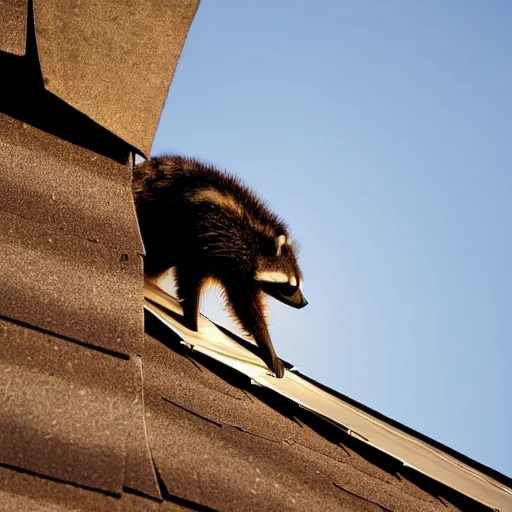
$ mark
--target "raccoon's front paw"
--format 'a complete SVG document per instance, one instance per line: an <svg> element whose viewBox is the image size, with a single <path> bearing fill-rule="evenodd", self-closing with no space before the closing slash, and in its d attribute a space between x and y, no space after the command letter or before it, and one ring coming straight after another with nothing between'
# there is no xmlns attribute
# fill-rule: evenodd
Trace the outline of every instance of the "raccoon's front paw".
<svg viewBox="0 0 512 512"><path fill-rule="evenodd" d="M196 332L198 332L198 324L197 319L184 316L182 322L182 323L185 327L191 331Z"/></svg>
<svg viewBox="0 0 512 512"><path fill-rule="evenodd" d="M285 369L283 364L281 360L276 357L277 358L273 359L272 363L269 367L275 375L276 378L283 378Z"/></svg>

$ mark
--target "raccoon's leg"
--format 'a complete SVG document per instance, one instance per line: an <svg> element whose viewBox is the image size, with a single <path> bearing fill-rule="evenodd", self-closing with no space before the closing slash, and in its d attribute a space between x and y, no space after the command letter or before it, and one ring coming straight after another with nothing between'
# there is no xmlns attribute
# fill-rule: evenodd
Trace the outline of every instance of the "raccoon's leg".
<svg viewBox="0 0 512 512"><path fill-rule="evenodd" d="M261 352L262 359L278 378L284 377L284 367L274 350L268 329L264 311L262 292L251 283L235 282L231 281L227 283L224 281L223 283L230 306L244 330L254 338Z"/></svg>
<svg viewBox="0 0 512 512"><path fill-rule="evenodd" d="M189 329L197 332L198 326L199 309L201 288L205 278L199 273L197 268L193 268L182 266L177 266L175 273L176 282L178 295L181 300L181 304L183 311L183 324Z"/></svg>

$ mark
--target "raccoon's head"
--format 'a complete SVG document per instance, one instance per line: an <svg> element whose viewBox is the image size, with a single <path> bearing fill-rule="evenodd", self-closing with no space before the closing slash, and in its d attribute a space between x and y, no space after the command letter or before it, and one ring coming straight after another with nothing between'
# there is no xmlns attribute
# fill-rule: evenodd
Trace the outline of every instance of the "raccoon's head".
<svg viewBox="0 0 512 512"><path fill-rule="evenodd" d="M301 290L302 284L302 274L298 265L295 248L288 240L286 235L282 234L273 239L269 239L263 240L259 256L257 262L257 268L255 278L259 283L262 290L275 298L288 305L297 308L302 308L306 306L307 302Z"/></svg>

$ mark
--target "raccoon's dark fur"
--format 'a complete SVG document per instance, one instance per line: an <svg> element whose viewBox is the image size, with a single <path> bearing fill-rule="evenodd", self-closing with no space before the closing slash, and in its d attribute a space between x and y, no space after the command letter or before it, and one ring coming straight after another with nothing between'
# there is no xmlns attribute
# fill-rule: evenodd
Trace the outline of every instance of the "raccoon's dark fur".
<svg viewBox="0 0 512 512"><path fill-rule="evenodd" d="M239 180L200 161L175 155L151 158L134 169L133 188L140 228L146 251L145 272L147 276L156 276L174 267L178 294L183 308L184 322L190 329L197 331L200 293L207 280L214 280L223 287L228 305L246 332L253 336L261 351L262 358L277 377L283 377L284 369L273 348L266 322L262 292L268 293L289 305L300 308L307 304L300 290L302 275L297 262L295 246L291 243L287 226L274 214Z"/></svg>

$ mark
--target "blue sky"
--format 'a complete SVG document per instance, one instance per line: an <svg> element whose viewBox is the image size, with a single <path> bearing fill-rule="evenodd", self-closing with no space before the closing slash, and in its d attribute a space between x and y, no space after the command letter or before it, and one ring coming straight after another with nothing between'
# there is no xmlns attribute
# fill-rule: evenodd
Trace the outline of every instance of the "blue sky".
<svg viewBox="0 0 512 512"><path fill-rule="evenodd" d="M270 299L270 324L277 353L314 378L506 474L512 476L512 227L512 3L507 1L433 0L426 2L396 1L213 1L203 0L191 29L160 123L151 153L175 152L201 157L244 178L287 221L300 245L308 307L298 312ZM203 309L210 317L226 324L217 294L208 294Z"/></svg>

